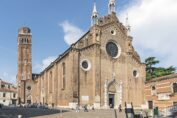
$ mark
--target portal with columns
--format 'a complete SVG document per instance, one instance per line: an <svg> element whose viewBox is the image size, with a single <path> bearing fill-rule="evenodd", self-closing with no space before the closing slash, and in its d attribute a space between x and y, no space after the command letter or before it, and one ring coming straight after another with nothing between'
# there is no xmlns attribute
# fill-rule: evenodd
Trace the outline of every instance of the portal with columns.
<svg viewBox="0 0 177 118"><path fill-rule="evenodd" d="M122 87L123 89L122 85L122 81L120 80L121 81L117 81L117 80L113 78L114 79L109 80L111 81L106 80L105 83L104 90L105 88L104 92L105 98L104 105L105 103L105 108L118 108L119 105L122 105L122 96L123 92Z"/></svg>

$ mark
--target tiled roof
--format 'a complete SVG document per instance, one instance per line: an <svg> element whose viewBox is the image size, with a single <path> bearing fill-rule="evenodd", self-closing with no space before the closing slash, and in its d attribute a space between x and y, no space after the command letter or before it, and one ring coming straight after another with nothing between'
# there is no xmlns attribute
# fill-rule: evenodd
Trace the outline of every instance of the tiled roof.
<svg viewBox="0 0 177 118"><path fill-rule="evenodd" d="M154 78L146 82L147 83L155 82L169 79L177 78L177 73L173 74L165 76Z"/></svg>
<svg viewBox="0 0 177 118"><path fill-rule="evenodd" d="M3 81L1 81L2 84L11 85L13 84Z"/></svg>
<svg viewBox="0 0 177 118"><path fill-rule="evenodd" d="M12 86L14 85L8 82L4 82L6 81L1 80L1 85L0 86L2 85L11 85L11 87L10 88L6 87L1 88L1 86L0 88L0 92L17 92L17 88L14 86Z"/></svg>
<svg viewBox="0 0 177 118"><path fill-rule="evenodd" d="M17 92L17 90L15 89L1 88L0 88L0 92Z"/></svg>

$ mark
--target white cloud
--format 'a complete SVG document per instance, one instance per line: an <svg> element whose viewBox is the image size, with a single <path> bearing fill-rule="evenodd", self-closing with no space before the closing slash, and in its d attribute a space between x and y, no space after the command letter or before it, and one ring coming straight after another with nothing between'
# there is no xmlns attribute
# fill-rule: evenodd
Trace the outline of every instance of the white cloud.
<svg viewBox="0 0 177 118"><path fill-rule="evenodd" d="M73 43L75 43L84 33L81 29L76 26L72 24L67 21L62 22L64 23L58 24L63 28L64 34L64 39L67 44L70 45Z"/></svg>
<svg viewBox="0 0 177 118"><path fill-rule="evenodd" d="M52 56L48 57L42 60L43 61L39 64L36 64L34 67L35 72L39 73L40 72L42 71L53 62L56 58L56 56Z"/></svg>
<svg viewBox="0 0 177 118"><path fill-rule="evenodd" d="M16 83L16 76L15 75L11 75L6 72L1 73L3 74L0 73L0 77L3 81L11 83L15 85Z"/></svg>
<svg viewBox="0 0 177 118"><path fill-rule="evenodd" d="M135 0L137 1L126 8L128 9L123 10L120 15L121 22L122 21L124 21L126 15L128 12L130 25L132 26L132 36L134 37L134 41L135 46L143 57L144 58L150 56L155 56L161 61L163 66L168 66L172 65L177 66L177 56L176 52L177 48L176 43L177 45L177 0Z"/></svg>

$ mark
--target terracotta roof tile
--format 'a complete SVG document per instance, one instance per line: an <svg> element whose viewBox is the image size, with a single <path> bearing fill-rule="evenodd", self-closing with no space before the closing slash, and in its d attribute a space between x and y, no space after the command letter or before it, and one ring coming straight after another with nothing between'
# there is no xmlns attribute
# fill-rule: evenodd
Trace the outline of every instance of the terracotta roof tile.
<svg viewBox="0 0 177 118"><path fill-rule="evenodd" d="M154 78L148 81L145 82L148 83L160 81L170 79L177 78L177 73L173 74L165 76Z"/></svg>
<svg viewBox="0 0 177 118"><path fill-rule="evenodd" d="M0 88L0 92L17 92L17 90L15 89L10 89L4 88Z"/></svg>

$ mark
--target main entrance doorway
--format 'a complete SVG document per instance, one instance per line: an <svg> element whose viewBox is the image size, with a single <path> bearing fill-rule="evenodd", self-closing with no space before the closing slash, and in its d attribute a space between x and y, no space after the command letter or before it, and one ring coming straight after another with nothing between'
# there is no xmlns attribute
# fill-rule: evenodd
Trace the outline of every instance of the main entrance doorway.
<svg viewBox="0 0 177 118"><path fill-rule="evenodd" d="M109 94L109 104L110 108L114 108L114 104L115 96L114 94Z"/></svg>
<svg viewBox="0 0 177 118"><path fill-rule="evenodd" d="M105 99L104 104L105 102L105 108L119 108L117 107L121 104L122 106L122 81L119 82L119 83L114 79L108 81L107 79L105 82L105 87L104 85L105 89Z"/></svg>

